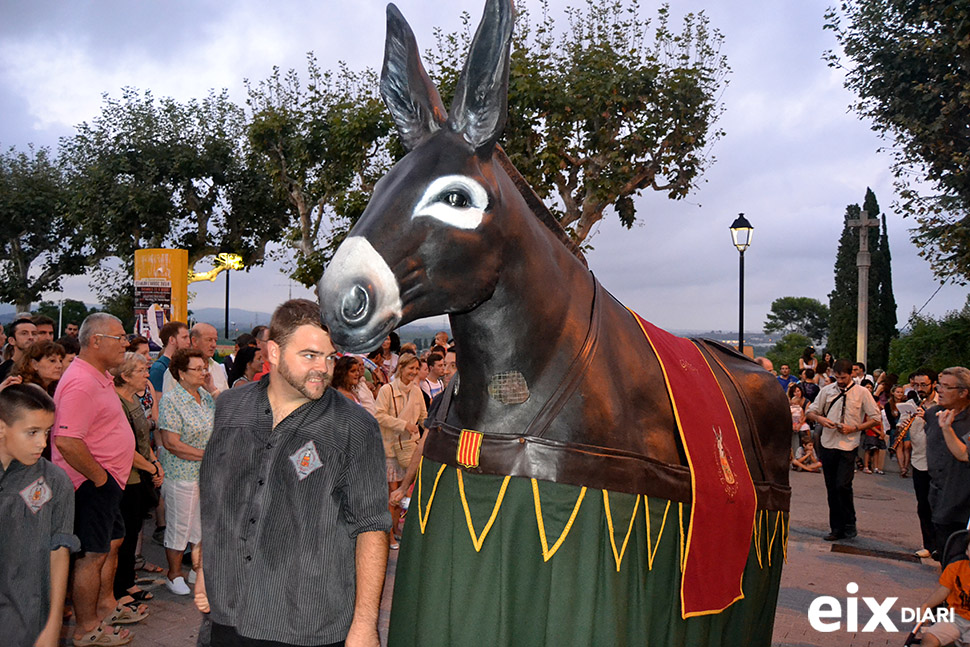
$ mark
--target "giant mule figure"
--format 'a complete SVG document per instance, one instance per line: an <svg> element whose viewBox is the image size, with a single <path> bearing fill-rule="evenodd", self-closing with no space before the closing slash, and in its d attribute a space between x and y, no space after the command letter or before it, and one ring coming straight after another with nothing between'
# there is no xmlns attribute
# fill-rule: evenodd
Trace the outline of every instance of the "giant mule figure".
<svg viewBox="0 0 970 647"><path fill-rule="evenodd" d="M776 379L742 356L712 342L679 339L657 329L623 307L600 286L577 251L496 145L505 123L512 15L511 0L489 0L448 112L422 66L413 33L395 6L390 4L381 91L409 153L377 184L370 205L337 252L320 283L322 314L338 347L355 352L375 348L393 328L416 319L447 312L458 347L459 376L444 393L429 429L397 567L389 645L551 645L769 645L787 536L789 411Z"/></svg>

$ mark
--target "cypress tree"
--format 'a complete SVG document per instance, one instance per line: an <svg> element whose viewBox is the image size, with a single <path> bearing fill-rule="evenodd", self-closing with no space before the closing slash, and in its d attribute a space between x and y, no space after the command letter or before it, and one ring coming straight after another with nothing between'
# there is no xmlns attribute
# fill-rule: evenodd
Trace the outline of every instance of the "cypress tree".
<svg viewBox="0 0 970 647"><path fill-rule="evenodd" d="M889 343L896 335L896 306L892 288L891 261L885 215L880 218L880 210L874 193L867 188L864 204L868 217L881 219L881 227L867 228L871 258L869 275L868 330L868 355L866 362L867 370L888 365ZM859 229L848 227L848 221L859 219L862 210L857 203L847 206L835 264L835 289L829 294L830 318L829 335L827 348L835 358L856 359L858 274L856 259L859 249Z"/></svg>
<svg viewBox="0 0 970 647"><path fill-rule="evenodd" d="M873 254L873 264L871 270L870 282L876 290L876 309L874 314L870 314L870 333L868 353L870 362L876 367L888 367L891 340L898 336L896 306L892 285L891 254L889 246L886 216L882 213L881 222L881 232L879 238L877 251Z"/></svg>
<svg viewBox="0 0 970 647"><path fill-rule="evenodd" d="M844 224L836 256L834 289L829 295L830 320L827 350L836 358L855 359L856 345L858 276L856 262L856 256L858 252L858 232ZM846 206L844 223L859 218L861 209L857 203Z"/></svg>

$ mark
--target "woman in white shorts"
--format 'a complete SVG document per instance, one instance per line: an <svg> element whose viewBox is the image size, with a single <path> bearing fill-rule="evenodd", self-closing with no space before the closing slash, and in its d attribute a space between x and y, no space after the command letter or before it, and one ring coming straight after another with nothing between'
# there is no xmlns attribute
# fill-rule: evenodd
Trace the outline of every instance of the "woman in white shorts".
<svg viewBox="0 0 970 647"><path fill-rule="evenodd" d="M164 542L168 564L166 586L173 594L186 595L191 592L182 574L183 554L188 544L192 545L193 569L189 576L189 583L193 582L200 553L201 529L200 504L198 483L201 460L212 432L215 407L213 398L203 387L208 379L208 365L200 350L184 349L176 352L171 361L169 369L176 381L175 385L164 393L160 402L158 426L165 450L160 457L166 476L162 491L166 506L166 526Z"/></svg>
<svg viewBox="0 0 970 647"><path fill-rule="evenodd" d="M405 353L400 356L394 380L380 388L376 400L376 417L381 429L385 450L389 493L398 488L406 473L420 434L419 424L428 416L422 393L418 384L419 359L411 353ZM397 505L389 504L393 523L394 533L396 533L401 511ZM391 536L390 548L395 550L398 546L396 536Z"/></svg>

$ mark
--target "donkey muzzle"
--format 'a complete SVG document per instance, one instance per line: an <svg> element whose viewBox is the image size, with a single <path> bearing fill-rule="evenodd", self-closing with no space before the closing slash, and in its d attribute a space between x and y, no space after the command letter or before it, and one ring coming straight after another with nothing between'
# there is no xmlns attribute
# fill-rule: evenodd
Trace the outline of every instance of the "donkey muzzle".
<svg viewBox="0 0 970 647"><path fill-rule="evenodd" d="M319 283L319 291L322 319L330 329L333 342L340 349L352 352L367 351L377 347L402 318L402 303L398 283L391 269L366 238L359 236L350 236L341 244Z"/></svg>

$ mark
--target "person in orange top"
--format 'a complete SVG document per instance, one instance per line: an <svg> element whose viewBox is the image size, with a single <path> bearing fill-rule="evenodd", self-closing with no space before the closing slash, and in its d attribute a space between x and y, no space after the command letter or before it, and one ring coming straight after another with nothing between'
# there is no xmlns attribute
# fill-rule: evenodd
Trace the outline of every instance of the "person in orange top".
<svg viewBox="0 0 970 647"><path fill-rule="evenodd" d="M920 608L918 617L923 618L927 610L931 610L945 601L949 607L955 611L953 622L938 622L923 630L921 646L926 647L936 647L953 643L966 644L970 641L970 560L960 559L947 565L939 579L940 586L931 594ZM966 554L970 559L970 543L968 543Z"/></svg>

